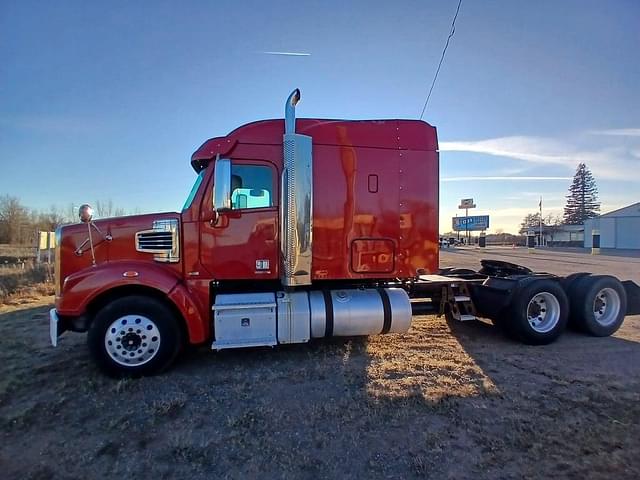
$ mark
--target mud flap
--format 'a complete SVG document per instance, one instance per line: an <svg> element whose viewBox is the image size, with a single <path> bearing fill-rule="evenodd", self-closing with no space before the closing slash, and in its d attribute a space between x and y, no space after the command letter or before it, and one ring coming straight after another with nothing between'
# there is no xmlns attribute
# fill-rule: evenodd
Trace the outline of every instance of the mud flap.
<svg viewBox="0 0 640 480"><path fill-rule="evenodd" d="M640 287L634 282L630 280L627 280L622 282L624 288L627 296L627 310L626 315L640 315Z"/></svg>
<svg viewBox="0 0 640 480"><path fill-rule="evenodd" d="M479 316L487 318L497 318L502 311L510 304L517 282L504 279L492 279L494 285L469 284L470 295L474 306Z"/></svg>
<svg viewBox="0 0 640 480"><path fill-rule="evenodd" d="M49 328L50 340L53 347L57 347L57 338L69 329L68 322L63 318L60 317L55 309L51 309L49 312Z"/></svg>

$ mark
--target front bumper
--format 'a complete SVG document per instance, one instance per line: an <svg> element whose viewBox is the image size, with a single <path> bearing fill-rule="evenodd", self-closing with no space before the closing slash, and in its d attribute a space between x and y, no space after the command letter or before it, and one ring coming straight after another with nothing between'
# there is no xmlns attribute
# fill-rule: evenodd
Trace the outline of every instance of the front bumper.
<svg viewBox="0 0 640 480"><path fill-rule="evenodd" d="M49 311L50 329L50 338L52 346L55 347L57 346L57 340L59 336L67 330L57 313L56 309L52 309Z"/></svg>

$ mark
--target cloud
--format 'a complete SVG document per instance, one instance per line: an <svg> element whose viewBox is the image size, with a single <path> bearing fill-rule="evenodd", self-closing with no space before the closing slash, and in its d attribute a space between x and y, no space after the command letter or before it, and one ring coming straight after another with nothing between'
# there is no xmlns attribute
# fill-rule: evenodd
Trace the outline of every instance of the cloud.
<svg viewBox="0 0 640 480"><path fill-rule="evenodd" d="M625 141L620 141L620 136L616 134L609 134L595 142L592 136L584 134L562 138L527 136L512 136L470 141L440 141L440 151L476 153L519 160L525 163L539 165L552 165L565 168L568 174L573 174L578 163L586 163L597 179L630 180L640 180L640 164L636 153L640 150L640 139L632 134L638 129L625 129L626 134ZM608 133L616 130L607 130Z"/></svg>
<svg viewBox="0 0 640 480"><path fill-rule="evenodd" d="M619 129L597 130L592 130L587 133L594 135L598 135L621 136L625 136L640 137L640 128L627 128L623 129Z"/></svg>
<svg viewBox="0 0 640 480"><path fill-rule="evenodd" d="M303 52L296 52L276 51L264 51L263 54L271 55L290 56L311 56L311 53Z"/></svg>
<svg viewBox="0 0 640 480"><path fill-rule="evenodd" d="M481 153L496 156L514 158L535 163L547 163L563 165L572 160L572 157L563 152L563 145L559 142L547 138L539 137L513 136L511 137L501 137L490 139L475 141L458 141L448 142L444 141L439 143L440 151L451 151Z"/></svg>
<svg viewBox="0 0 640 480"><path fill-rule="evenodd" d="M462 176L460 177L445 177L441 178L442 182L476 181L547 181L560 180L564 181L573 179L572 177L552 176Z"/></svg>

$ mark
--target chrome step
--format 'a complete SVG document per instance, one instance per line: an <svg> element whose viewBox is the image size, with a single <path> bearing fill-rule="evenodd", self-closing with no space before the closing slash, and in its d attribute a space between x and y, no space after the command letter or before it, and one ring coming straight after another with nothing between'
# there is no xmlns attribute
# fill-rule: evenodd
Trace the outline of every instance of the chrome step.
<svg viewBox="0 0 640 480"><path fill-rule="evenodd" d="M460 315L460 321L470 321L478 319L473 315L462 314L464 315Z"/></svg>
<svg viewBox="0 0 640 480"><path fill-rule="evenodd" d="M456 302L468 302L472 299L468 296L464 295L456 295L458 296L454 296L455 303Z"/></svg>

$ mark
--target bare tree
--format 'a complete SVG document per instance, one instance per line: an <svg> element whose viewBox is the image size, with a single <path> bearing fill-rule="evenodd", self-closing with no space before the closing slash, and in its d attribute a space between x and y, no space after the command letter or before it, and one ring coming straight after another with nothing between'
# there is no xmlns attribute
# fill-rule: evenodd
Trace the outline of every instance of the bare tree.
<svg viewBox="0 0 640 480"><path fill-rule="evenodd" d="M40 230L49 231L53 231L59 226L65 223L65 217L63 213L53 204L47 212L39 212L37 215L37 225Z"/></svg>
<svg viewBox="0 0 640 480"><path fill-rule="evenodd" d="M527 214L523 219L520 225L519 234L526 233L530 229L539 226L540 222L540 212L535 213Z"/></svg>
<svg viewBox="0 0 640 480"><path fill-rule="evenodd" d="M95 213L97 217L102 218L107 218L112 216L114 208L113 201L110 199L106 201L96 200L95 207Z"/></svg>
<svg viewBox="0 0 640 480"><path fill-rule="evenodd" d="M0 197L0 243L23 243L29 240L29 232L25 232L25 228L30 224L29 220L29 210L21 204L18 198L6 195Z"/></svg>

